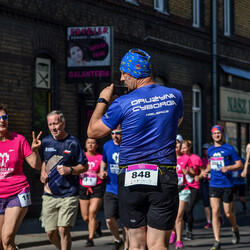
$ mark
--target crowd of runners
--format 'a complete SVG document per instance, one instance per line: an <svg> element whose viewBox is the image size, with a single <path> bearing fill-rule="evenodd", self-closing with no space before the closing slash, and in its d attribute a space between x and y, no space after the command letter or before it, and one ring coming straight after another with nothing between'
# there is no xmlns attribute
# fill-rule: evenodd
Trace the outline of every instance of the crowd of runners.
<svg viewBox="0 0 250 250"><path fill-rule="evenodd" d="M22 169L22 164L25 159L32 168L42 171L40 179L44 186L42 210L40 219L50 241L57 249L70 250L72 243L70 229L75 224L79 204L83 220L88 224L89 236L84 247L94 247L94 238L102 235L101 222L97 220L98 211L103 201L106 225L114 237L112 249L153 249L157 250L169 249L169 244L175 244L175 249L183 249L183 240L192 240L196 237L192 233L194 222L193 210L200 193L203 195L204 211L207 221L205 229L213 228L215 242L211 249L216 250L220 249L220 230L223 213L232 225L232 243L237 244L240 240L240 230L236 222L235 192L238 191L245 214L247 210L244 194L245 180L249 161L250 147L246 147L246 162L239 157L234 147L224 142L224 131L222 126L214 125L211 129L212 143L203 144L203 159L192 153L192 141L184 139L177 132L184 116L184 107L182 95L179 90L155 84L152 77L151 58L145 51L138 49L131 49L122 59L120 67L121 79L128 89L128 93L115 99L113 95L114 84L109 85L100 93L96 107L89 123L85 153L81 147L78 139L65 131L66 121L63 113L57 110L50 112L47 116L48 127L51 133L40 141L41 133L36 137L34 133L31 147L23 136L8 130L8 113L6 105L0 105L0 243L0 249L16 249L15 236L31 203L29 185ZM111 140L105 143L102 155L98 153L98 139L111 134ZM123 238L119 233L118 217L123 228ZM186 225L186 235L182 234ZM41 147L41 159L38 151ZM221 201L223 206L221 211Z"/></svg>

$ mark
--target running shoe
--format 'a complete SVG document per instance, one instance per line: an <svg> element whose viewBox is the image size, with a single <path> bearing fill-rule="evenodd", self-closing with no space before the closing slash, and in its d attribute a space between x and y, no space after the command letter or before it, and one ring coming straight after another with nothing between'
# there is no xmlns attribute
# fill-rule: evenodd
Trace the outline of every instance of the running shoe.
<svg viewBox="0 0 250 250"><path fill-rule="evenodd" d="M182 249L183 247L183 243L181 241L177 241L175 244L175 249Z"/></svg>
<svg viewBox="0 0 250 250"><path fill-rule="evenodd" d="M121 250L122 249L124 245L124 242L121 238L119 242L115 241L114 241L112 250Z"/></svg>
<svg viewBox="0 0 250 250"><path fill-rule="evenodd" d="M170 237L169 244L173 244L175 242L176 238L176 233L174 233L172 232Z"/></svg>
<svg viewBox="0 0 250 250"><path fill-rule="evenodd" d="M192 232L188 231L186 231L186 235L184 239L185 240L193 240L193 236Z"/></svg>
<svg viewBox="0 0 250 250"><path fill-rule="evenodd" d="M212 228L212 224L211 223L207 223L204 227L204 229L211 229Z"/></svg>
<svg viewBox="0 0 250 250"><path fill-rule="evenodd" d="M98 238L102 236L101 225L101 221L98 221L98 228L96 230L95 234L95 238Z"/></svg>
<svg viewBox="0 0 250 250"><path fill-rule="evenodd" d="M215 241L213 247L212 246L211 250L220 250L221 249L220 246L220 242L219 241Z"/></svg>
<svg viewBox="0 0 250 250"><path fill-rule="evenodd" d="M233 244L238 244L240 240L239 228L238 230L238 227L235 231L233 230L232 229L233 234L232 241Z"/></svg>
<svg viewBox="0 0 250 250"><path fill-rule="evenodd" d="M94 244L93 240L89 239L88 239L84 246L87 247L93 247L94 245Z"/></svg>

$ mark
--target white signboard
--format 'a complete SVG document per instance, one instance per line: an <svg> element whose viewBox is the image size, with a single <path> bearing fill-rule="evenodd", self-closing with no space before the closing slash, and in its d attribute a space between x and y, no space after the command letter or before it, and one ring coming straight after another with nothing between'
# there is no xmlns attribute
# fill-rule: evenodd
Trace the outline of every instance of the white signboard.
<svg viewBox="0 0 250 250"><path fill-rule="evenodd" d="M50 59L40 58L36 58L36 74L35 87L40 88L46 89L50 89L51 87L51 63Z"/></svg>
<svg viewBox="0 0 250 250"><path fill-rule="evenodd" d="M250 123L250 93L228 88L222 87L220 87L220 119L223 120L228 121L243 122Z"/></svg>

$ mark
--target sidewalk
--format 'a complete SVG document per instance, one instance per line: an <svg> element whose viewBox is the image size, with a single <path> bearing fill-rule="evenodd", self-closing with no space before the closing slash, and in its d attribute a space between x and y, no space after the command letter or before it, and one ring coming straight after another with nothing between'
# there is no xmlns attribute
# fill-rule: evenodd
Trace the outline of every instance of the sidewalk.
<svg viewBox="0 0 250 250"><path fill-rule="evenodd" d="M16 244L21 248L26 248L30 247L46 245L51 244L48 240L45 232L43 228L41 228L41 223L38 218L25 218L21 225L21 226L16 237ZM75 227L71 229L72 241L87 239L88 235L88 225L82 219L79 212L76 222ZM203 204L201 199L196 205L194 209L195 223L195 228L203 228L205 221ZM102 228L103 236L107 236L111 234L110 233L106 226L103 209L98 212L97 218L102 222ZM241 204L240 204L239 200L236 200L237 210L238 211L237 218L243 219L242 208ZM247 204L249 211L250 205L250 200L247 196ZM249 223L249 216L246 221ZM227 219L225 224L228 224Z"/></svg>

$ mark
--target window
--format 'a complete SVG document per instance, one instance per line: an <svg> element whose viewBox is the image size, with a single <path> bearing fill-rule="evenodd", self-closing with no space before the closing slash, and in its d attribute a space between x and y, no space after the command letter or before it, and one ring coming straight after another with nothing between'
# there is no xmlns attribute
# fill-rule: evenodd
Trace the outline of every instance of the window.
<svg viewBox="0 0 250 250"><path fill-rule="evenodd" d="M35 61L35 81L34 88L35 86L33 98L34 103L33 107L34 117L34 128L36 133L43 131L43 134L46 135L48 130L46 118L47 114L51 111L51 60L48 58L37 57Z"/></svg>
<svg viewBox="0 0 250 250"><path fill-rule="evenodd" d="M193 87L193 105L192 110L193 128L193 153L200 155L201 155L202 140L201 121L201 91L199 86L195 84Z"/></svg>
<svg viewBox="0 0 250 250"><path fill-rule="evenodd" d="M231 35L231 0L224 0L224 35L229 36Z"/></svg>
<svg viewBox="0 0 250 250"><path fill-rule="evenodd" d="M166 13L168 12L167 5L167 0L154 0L154 7L157 11Z"/></svg>
<svg viewBox="0 0 250 250"><path fill-rule="evenodd" d="M139 6L139 2L138 4L137 0L126 0L124 1L138 6Z"/></svg>
<svg viewBox="0 0 250 250"><path fill-rule="evenodd" d="M199 28L200 26L200 0L193 0L193 26Z"/></svg>

